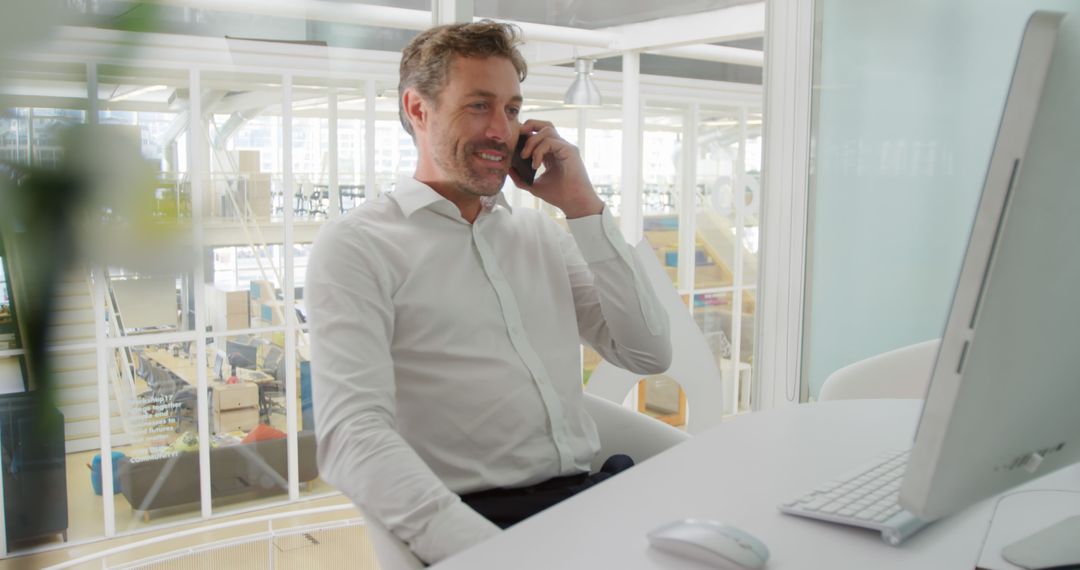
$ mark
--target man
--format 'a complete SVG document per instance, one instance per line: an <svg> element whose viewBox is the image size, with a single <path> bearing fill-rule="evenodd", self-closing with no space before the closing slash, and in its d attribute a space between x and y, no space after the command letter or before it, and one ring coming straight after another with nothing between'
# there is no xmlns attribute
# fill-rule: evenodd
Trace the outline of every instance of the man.
<svg viewBox="0 0 1080 570"><path fill-rule="evenodd" d="M433 28L417 36L403 52L399 93L402 124L414 139L419 155L414 177L399 179L395 193L364 204L322 230L309 263L306 300L311 324L318 458L322 476L409 545L420 558L431 564L496 534L503 528L596 482L587 473L598 446L595 424L583 409L579 346L583 339L609 360L643 375L668 369L671 351L667 319L628 247L591 185L577 149L559 137L549 122L519 120L526 69L514 27L490 21ZM500 192L508 174L516 184L565 212L572 236L537 210L511 209ZM546 169L529 187L509 166L519 132L530 136L521 155Z"/></svg>

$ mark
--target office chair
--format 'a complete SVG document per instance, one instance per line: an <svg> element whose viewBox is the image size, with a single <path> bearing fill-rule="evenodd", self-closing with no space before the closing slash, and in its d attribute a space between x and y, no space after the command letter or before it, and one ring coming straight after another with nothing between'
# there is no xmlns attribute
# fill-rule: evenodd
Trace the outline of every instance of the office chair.
<svg viewBox="0 0 1080 570"><path fill-rule="evenodd" d="M328 216L327 209L329 202L329 193L328 186L320 184L315 184L309 198L309 213L313 216L317 215Z"/></svg>
<svg viewBox="0 0 1080 570"><path fill-rule="evenodd" d="M156 397L166 396L171 398L177 390L178 379L175 378L169 370L155 363L149 363L150 375L147 382L151 390L152 394Z"/></svg>
<svg viewBox="0 0 1080 570"><path fill-rule="evenodd" d="M941 339L933 339L893 350L856 362L835 371L824 381L818 401L849 399L897 398L924 399Z"/></svg>
<svg viewBox="0 0 1080 570"><path fill-rule="evenodd" d="M668 318L671 332L672 354L671 366L663 373L678 382L686 394L690 411L686 424L687 431L693 435L720 422L723 415L724 399L722 373L705 337L676 290L649 243L643 239L634 250L644 271L643 278L649 282ZM593 372L586 387L587 392L614 402L622 402L641 379L641 375L624 370L605 360L600 363Z"/></svg>
<svg viewBox="0 0 1080 570"><path fill-rule="evenodd" d="M356 206L359 201L364 197L364 185L340 185L339 187L340 205L341 213L345 213L350 209ZM350 205L346 209L345 202L346 198L350 201Z"/></svg>
<svg viewBox="0 0 1080 570"><path fill-rule="evenodd" d="M264 381L258 383L260 407L260 417L269 425L272 413L276 412L285 413L285 407L274 400L274 396L285 396L285 364L284 353L281 348L276 345L272 345L267 348L261 367L262 371L274 377L274 381Z"/></svg>
<svg viewBox="0 0 1080 570"><path fill-rule="evenodd" d="M137 362L136 375L144 380L148 380L151 374L150 367L150 363L143 353L143 350L135 349L132 351L136 358Z"/></svg>
<svg viewBox="0 0 1080 570"><path fill-rule="evenodd" d="M593 471L598 470L605 459L615 454L627 454L638 464L689 438L688 434L649 417L635 412L591 394L584 394L585 409L597 424L601 448L593 462ZM365 524L380 567L384 570L417 570L425 567L422 561L415 556L407 545L374 519L365 517Z"/></svg>
<svg viewBox="0 0 1080 570"><path fill-rule="evenodd" d="M269 375L275 375L279 367L283 364L284 358L283 350L278 345L271 345L266 348L264 353L260 368Z"/></svg>
<svg viewBox="0 0 1080 570"><path fill-rule="evenodd" d="M171 403L175 405L174 430L177 433L183 432L188 425L190 425L197 429L197 393L195 387L188 384L185 384L176 391L172 396Z"/></svg>

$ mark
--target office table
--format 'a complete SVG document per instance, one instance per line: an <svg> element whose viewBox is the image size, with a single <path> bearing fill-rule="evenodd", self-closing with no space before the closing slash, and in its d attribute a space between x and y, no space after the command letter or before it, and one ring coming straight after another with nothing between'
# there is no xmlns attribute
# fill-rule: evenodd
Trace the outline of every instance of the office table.
<svg viewBox="0 0 1080 570"><path fill-rule="evenodd" d="M852 400L800 405L738 416L508 530L497 537L432 566L439 570L472 570L480 568L549 569L699 569L705 567L650 548L645 533L661 524L686 517L713 519L737 526L761 539L772 551L766 569L927 569L976 568L998 501L994 497L931 525L895 548L883 543L880 533L781 514L775 507L871 459L883 451L911 445L922 401L912 400ZM1080 489L1080 470L1076 465L1027 484L1019 489Z"/></svg>
<svg viewBox="0 0 1080 570"><path fill-rule="evenodd" d="M193 358L178 356L174 356L169 350L160 348L151 348L143 351L143 357L172 372L175 376L192 385L197 385L197 369L195 359Z"/></svg>
<svg viewBox="0 0 1080 570"><path fill-rule="evenodd" d="M237 430L247 431L258 424L266 406L264 399L265 384L274 382L274 378L260 371L246 371L239 375L243 377L240 383L230 385L214 379L212 370L208 369L207 375L211 401L211 429L214 433ZM190 386L198 386L197 364L195 359L186 357L174 356L166 349L149 349L142 354L145 358L167 369Z"/></svg>

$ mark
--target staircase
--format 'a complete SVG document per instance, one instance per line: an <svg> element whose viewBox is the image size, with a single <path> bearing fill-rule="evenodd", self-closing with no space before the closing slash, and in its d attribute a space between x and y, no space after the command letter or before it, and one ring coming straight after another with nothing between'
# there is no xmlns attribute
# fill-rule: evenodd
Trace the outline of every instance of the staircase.
<svg viewBox="0 0 1080 570"><path fill-rule="evenodd" d="M743 276L744 282L753 281L756 277L758 269L756 254L748 250L744 244L736 244L735 237L735 226L728 218L716 212L710 211L703 211L697 217L697 232L706 250L712 258L719 261L733 272L736 265L734 253L736 247L740 247L742 251Z"/></svg>
<svg viewBox="0 0 1080 570"><path fill-rule="evenodd" d="M90 348L85 350L50 352L49 363L56 402L65 419L65 446L68 453L97 449L100 445L100 424L99 420L96 349ZM73 271L61 279L57 286L48 336L48 346L53 347L76 344L92 344L96 341L93 304L89 282L86 271ZM124 433L118 404L110 382L110 423L112 430L112 442L113 446L128 443L128 437Z"/></svg>

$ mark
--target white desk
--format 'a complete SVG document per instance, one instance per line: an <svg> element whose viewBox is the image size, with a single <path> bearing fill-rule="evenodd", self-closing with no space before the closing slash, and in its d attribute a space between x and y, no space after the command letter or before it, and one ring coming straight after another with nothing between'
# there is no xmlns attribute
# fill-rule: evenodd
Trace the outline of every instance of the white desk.
<svg viewBox="0 0 1080 570"><path fill-rule="evenodd" d="M689 517L716 519L739 527L761 538L771 549L771 558L765 569L848 568L883 570L898 568L975 568L996 502L993 498L925 528L896 549L883 543L879 533L780 514L775 506L873 457L881 451L911 445L921 401L903 400L864 400L810 404L738 416L594 488L512 527L501 535L432 567L438 570L474 570L480 568L551 569L699 569L704 567L649 548L645 533L663 522ZM1076 466L1028 484L1025 488L1080 488Z"/></svg>

